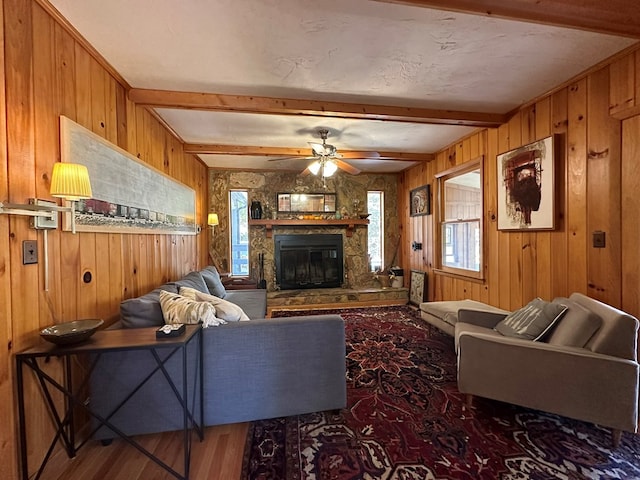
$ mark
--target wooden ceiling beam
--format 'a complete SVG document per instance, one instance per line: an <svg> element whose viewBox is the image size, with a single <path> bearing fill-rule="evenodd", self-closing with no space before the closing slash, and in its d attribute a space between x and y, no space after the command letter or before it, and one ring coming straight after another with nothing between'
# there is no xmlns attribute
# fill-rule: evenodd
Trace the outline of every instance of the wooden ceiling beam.
<svg viewBox="0 0 640 480"><path fill-rule="evenodd" d="M405 122L431 124L456 125L486 128L498 126L508 121L508 117L504 114L471 112L395 106L370 105L338 102L232 95L208 93L142 89L129 89L129 99L139 105L157 108L172 108L267 114L294 115Z"/></svg>
<svg viewBox="0 0 640 480"><path fill-rule="evenodd" d="M309 157L312 151L308 148L275 147L253 146L225 145L208 144L184 144L184 153L199 155L201 154L252 156L283 157L298 157L302 158ZM340 149L339 152L342 160L361 160L365 159L382 160L412 161L427 162L434 160L436 156L432 153L412 152L380 152L366 151L344 150Z"/></svg>
<svg viewBox="0 0 640 480"><path fill-rule="evenodd" d="M475 14L536 23L559 26L636 38L640 38L640 4L635 0L373 0L385 3L393 3Z"/></svg>

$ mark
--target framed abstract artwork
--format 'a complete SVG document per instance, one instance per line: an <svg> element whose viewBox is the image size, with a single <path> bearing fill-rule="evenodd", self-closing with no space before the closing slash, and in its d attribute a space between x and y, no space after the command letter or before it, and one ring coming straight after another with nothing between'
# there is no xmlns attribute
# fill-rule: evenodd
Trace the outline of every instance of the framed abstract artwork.
<svg viewBox="0 0 640 480"><path fill-rule="evenodd" d="M409 300L412 304L416 305L420 305L420 303L427 301L427 289L426 272L422 271L415 270L411 270L410 275Z"/></svg>
<svg viewBox="0 0 640 480"><path fill-rule="evenodd" d="M555 226L555 159L556 139L553 135L540 140L510 151L497 155L497 198L498 230L553 230Z"/></svg>
<svg viewBox="0 0 640 480"><path fill-rule="evenodd" d="M414 216L429 215L431 212L430 189L430 185L427 184L410 191L410 216Z"/></svg>

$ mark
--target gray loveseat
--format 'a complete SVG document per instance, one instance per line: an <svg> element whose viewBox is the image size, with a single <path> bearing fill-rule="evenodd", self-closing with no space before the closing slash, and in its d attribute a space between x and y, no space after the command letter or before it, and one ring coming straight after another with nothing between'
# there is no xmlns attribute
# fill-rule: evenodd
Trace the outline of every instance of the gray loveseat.
<svg viewBox="0 0 640 480"><path fill-rule="evenodd" d="M157 327L164 323L158 299L160 288L177 294L180 286L186 286L221 297L241 307L251 319L203 329L204 377L204 422L206 426L255 420L344 408L346 404L345 336L343 319L337 315L324 315L266 319L266 290L245 290L225 291L219 276L212 266L198 272L192 272L180 280L166 284L144 296L121 302L121 320L115 328ZM107 418L126 434L132 435L182 429L182 410L169 386L159 372L120 409L113 415L114 408L155 365L154 358L147 351L127 351L103 355L90 377L91 410ZM179 386L182 375L181 364L177 356L167 361L167 369ZM105 440L116 436L107 427L101 427L93 438ZM196 364L194 352L189 351L189 361Z"/></svg>
<svg viewBox="0 0 640 480"><path fill-rule="evenodd" d="M472 394L553 413L597 424L613 429L613 444L619 443L621 431L636 432L638 421L639 366L637 360L638 320L631 315L579 293L574 293L568 298L556 298L552 303L568 307L552 329L537 341L506 336L493 330L506 315L495 312L459 309L455 329L455 340L458 359L458 388L471 402Z"/></svg>

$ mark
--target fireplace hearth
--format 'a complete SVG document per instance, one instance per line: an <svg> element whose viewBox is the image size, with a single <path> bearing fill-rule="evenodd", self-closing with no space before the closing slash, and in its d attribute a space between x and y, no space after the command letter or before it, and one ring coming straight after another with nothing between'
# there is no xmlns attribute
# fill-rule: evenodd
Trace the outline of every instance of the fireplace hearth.
<svg viewBox="0 0 640 480"><path fill-rule="evenodd" d="M275 250L274 254L276 271L276 284L281 290L296 289L325 288L334 288L341 287L343 283L343 238L341 234L298 234L294 235L274 235Z"/></svg>

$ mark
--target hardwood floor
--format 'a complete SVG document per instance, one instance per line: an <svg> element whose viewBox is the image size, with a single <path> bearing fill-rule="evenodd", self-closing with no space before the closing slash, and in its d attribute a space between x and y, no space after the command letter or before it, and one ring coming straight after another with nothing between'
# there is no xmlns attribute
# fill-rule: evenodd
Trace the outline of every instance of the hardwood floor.
<svg viewBox="0 0 640 480"><path fill-rule="evenodd" d="M126 480L170 480L175 478L141 453L121 439L117 439L107 446L103 446L98 442L91 441L79 451L75 458L70 459L60 450L50 461L41 478L45 480L89 480L93 479ZM249 423L206 427L203 442L199 442L195 435L192 447L190 480L240 480L244 449ZM183 473L182 432L169 432L165 433L136 437L147 448L178 472ZM32 466L30 474L34 475L36 467Z"/></svg>

